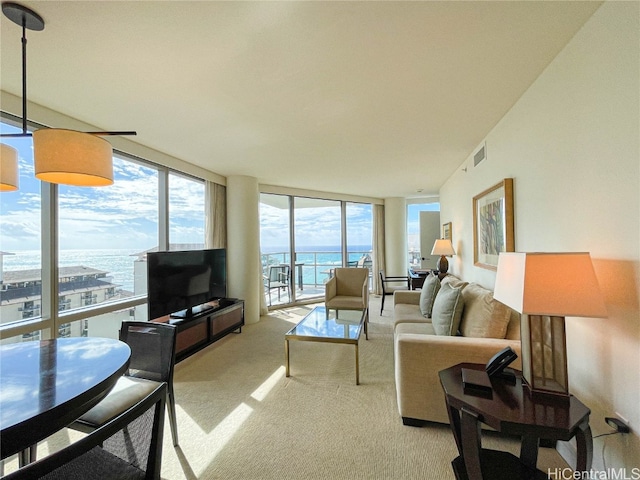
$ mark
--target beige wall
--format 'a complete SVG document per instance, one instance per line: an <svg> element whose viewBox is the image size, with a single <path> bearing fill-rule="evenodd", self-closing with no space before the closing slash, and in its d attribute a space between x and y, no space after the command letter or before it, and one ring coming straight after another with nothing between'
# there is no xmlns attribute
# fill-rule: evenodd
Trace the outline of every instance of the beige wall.
<svg viewBox="0 0 640 480"><path fill-rule="evenodd" d="M245 302L244 320L246 324L257 323L260 319L260 298L264 296L260 258L259 203L259 194L257 178L246 176L229 176L227 180L227 251L229 268L227 273L228 297L233 298L242 298Z"/></svg>
<svg viewBox="0 0 640 480"><path fill-rule="evenodd" d="M591 424L595 434L611 431L602 418L618 413L628 419L635 434L602 437L594 442L594 469L603 468L603 441L607 467L640 467L640 312L639 308L640 262L640 64L640 2L606 2L592 17L486 138L487 159L474 168L470 156L440 190L442 223L452 221L454 247L458 255L453 258L453 271L465 278L493 288L495 272L473 266L472 196L508 177L514 177L515 225L516 251L587 251L591 253L609 314L607 319L567 319L570 390L592 409Z"/></svg>
<svg viewBox="0 0 640 480"><path fill-rule="evenodd" d="M407 211L406 202L404 198L393 197L384 199L385 211L384 219L385 225L385 264L384 268L386 276L407 276L408 253L407 232L406 224L407 220Z"/></svg>

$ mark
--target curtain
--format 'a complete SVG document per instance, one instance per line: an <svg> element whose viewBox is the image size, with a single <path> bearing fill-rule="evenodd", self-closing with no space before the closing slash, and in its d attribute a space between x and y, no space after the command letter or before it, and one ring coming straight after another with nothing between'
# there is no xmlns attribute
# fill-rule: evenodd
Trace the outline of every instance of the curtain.
<svg viewBox="0 0 640 480"><path fill-rule="evenodd" d="M226 217L227 217L226 206L226 187L222 185L207 181L205 183L205 248L226 248L227 244L226 238L227 234Z"/></svg>
<svg viewBox="0 0 640 480"><path fill-rule="evenodd" d="M384 209L384 205L373 205L373 275L372 290L374 294L381 295L382 293L382 287L379 274L379 271L385 269L385 236Z"/></svg>

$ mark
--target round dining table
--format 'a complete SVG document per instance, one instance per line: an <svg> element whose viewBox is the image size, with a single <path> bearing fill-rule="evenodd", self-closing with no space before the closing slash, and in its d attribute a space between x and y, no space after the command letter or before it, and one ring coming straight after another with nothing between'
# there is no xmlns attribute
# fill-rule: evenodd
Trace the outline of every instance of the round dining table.
<svg viewBox="0 0 640 480"><path fill-rule="evenodd" d="M26 342L0 345L0 459L28 449L71 423L99 402L110 390L127 369L131 352L127 344L114 339L91 337L79 337Z"/></svg>

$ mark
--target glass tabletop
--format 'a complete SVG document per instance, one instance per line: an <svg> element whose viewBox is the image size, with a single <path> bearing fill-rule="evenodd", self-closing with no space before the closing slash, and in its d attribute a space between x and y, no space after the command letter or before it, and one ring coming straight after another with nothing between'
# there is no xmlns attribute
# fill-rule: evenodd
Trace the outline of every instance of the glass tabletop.
<svg viewBox="0 0 640 480"><path fill-rule="evenodd" d="M357 340L360 335L363 323L365 310L340 310L336 319L336 310L330 309L328 319L325 306L317 306L294 327L285 334L286 337L305 337L334 339Z"/></svg>

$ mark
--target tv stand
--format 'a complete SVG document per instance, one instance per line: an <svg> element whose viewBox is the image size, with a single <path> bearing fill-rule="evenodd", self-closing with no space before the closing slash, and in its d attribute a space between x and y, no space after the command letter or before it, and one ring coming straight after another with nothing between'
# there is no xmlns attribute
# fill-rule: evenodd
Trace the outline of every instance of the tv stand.
<svg viewBox="0 0 640 480"><path fill-rule="evenodd" d="M175 312L169 315L171 319L187 320L192 318L201 314L207 313L216 308L217 307L207 304L204 304Z"/></svg>
<svg viewBox="0 0 640 480"><path fill-rule="evenodd" d="M237 299L220 299L219 306L209 308L203 311L194 312L189 316L176 318L170 315L151 320L155 322L168 323L175 325L177 329L176 348L176 363L220 339L232 332L241 333L241 329L244 324L244 301Z"/></svg>

